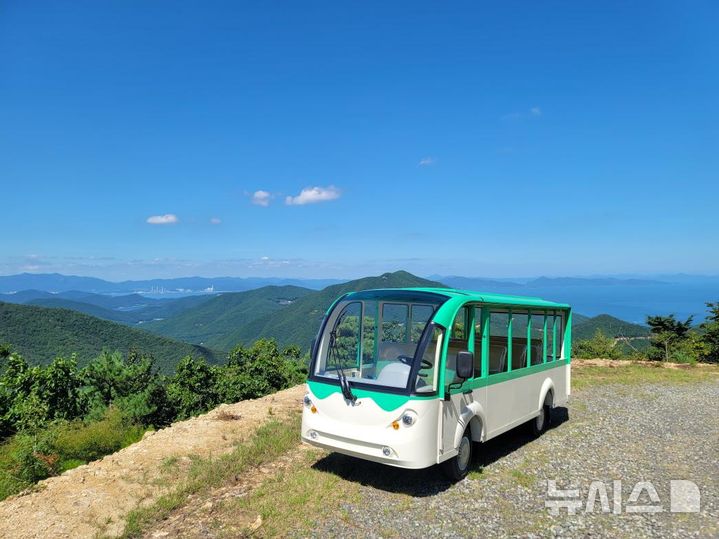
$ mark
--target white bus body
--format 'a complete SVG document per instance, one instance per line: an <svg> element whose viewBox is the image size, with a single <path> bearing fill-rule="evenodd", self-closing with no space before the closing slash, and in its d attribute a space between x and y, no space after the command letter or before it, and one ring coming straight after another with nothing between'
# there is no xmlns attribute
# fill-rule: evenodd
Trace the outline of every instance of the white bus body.
<svg viewBox="0 0 719 539"><path fill-rule="evenodd" d="M302 419L302 440L310 444L371 461L406 468L425 468L442 462L449 475L458 480L466 474L471 454L471 441L484 442L528 421L538 433L548 427L550 408L565 404L570 394L571 311L568 306L536 299L492 295L441 289L401 289L358 292L342 297L329 309L314 347Z"/></svg>

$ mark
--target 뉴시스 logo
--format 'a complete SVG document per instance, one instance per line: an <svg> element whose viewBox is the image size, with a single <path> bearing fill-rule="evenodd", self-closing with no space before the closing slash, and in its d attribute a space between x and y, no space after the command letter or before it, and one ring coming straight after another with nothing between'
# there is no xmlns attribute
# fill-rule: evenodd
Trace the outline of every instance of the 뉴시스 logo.
<svg viewBox="0 0 719 539"><path fill-rule="evenodd" d="M561 509L566 509L569 515L574 515L579 510L583 509L585 513L598 512L618 514L624 513L656 513L668 511L674 513L696 513L700 511L701 499L699 488L694 482L687 480L670 480L669 503L668 509L664 504L651 481L640 481L635 484L624 505L622 497L622 480L611 481L612 488L611 505L606 481L592 481L587 492L586 501L581 500L579 489L557 489L556 480L547 480L547 499L545 505L551 515L558 516ZM638 503L643 494L651 503Z"/></svg>

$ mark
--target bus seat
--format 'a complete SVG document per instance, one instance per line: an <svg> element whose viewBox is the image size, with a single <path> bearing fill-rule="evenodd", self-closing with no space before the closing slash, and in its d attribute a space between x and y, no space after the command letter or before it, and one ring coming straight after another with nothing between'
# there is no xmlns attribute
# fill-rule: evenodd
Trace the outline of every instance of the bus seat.
<svg viewBox="0 0 719 539"><path fill-rule="evenodd" d="M400 362L393 362L384 367L380 372L377 378L377 383L380 384L392 387L405 387L411 370L411 366Z"/></svg>
<svg viewBox="0 0 719 539"><path fill-rule="evenodd" d="M490 342L489 353L489 374L494 374L504 372L506 371L507 345L491 344Z"/></svg>

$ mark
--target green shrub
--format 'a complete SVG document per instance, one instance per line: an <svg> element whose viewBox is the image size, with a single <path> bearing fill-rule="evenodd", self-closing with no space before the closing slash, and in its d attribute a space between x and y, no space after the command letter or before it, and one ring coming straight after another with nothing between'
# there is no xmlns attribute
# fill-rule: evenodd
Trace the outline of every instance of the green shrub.
<svg viewBox="0 0 719 539"><path fill-rule="evenodd" d="M699 326L702 333L702 340L705 346L701 359L708 362L719 362L719 301L715 302L706 302L708 313L709 313L704 323Z"/></svg>
<svg viewBox="0 0 719 539"><path fill-rule="evenodd" d="M67 470L115 452L141 439L145 429L126 420L120 410L109 406L101 420L87 422L76 420L71 422L63 421L56 422L43 429L33 432L23 432L13 436L0 446L0 499L16 493L43 479L59 474Z"/></svg>
<svg viewBox="0 0 719 539"><path fill-rule="evenodd" d="M622 357L622 353L621 348L616 345L615 339L607 336L603 333L601 329L597 329L594 335L591 339L581 340L576 342L573 347L573 356L578 358L591 359L597 358L618 359Z"/></svg>
<svg viewBox="0 0 719 539"><path fill-rule="evenodd" d="M52 447L62 461L75 460L86 462L92 461L117 451L141 439L145 429L141 426L127 422L119 408L112 406L107 409L104 417L99 421L85 422L79 421L59 425L54 428Z"/></svg>
<svg viewBox="0 0 719 539"><path fill-rule="evenodd" d="M211 409L219 403L216 387L216 369L211 366L203 359L197 359L189 356L182 359L178 365L175 375L170 379L167 391L169 399L177 413L177 419L184 419Z"/></svg>
<svg viewBox="0 0 719 539"><path fill-rule="evenodd" d="M249 349L239 345L229 354L227 366L218 369L217 382L218 394L221 402L235 402L246 399L257 398L275 391L295 385L305 380L307 374L307 370L304 364L301 351L298 347L289 347L281 351L274 340L259 339Z"/></svg>

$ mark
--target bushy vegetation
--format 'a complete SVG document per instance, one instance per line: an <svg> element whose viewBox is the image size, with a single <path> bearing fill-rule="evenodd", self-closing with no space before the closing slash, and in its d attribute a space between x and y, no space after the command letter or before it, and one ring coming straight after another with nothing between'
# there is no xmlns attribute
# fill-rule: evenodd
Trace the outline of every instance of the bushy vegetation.
<svg viewBox="0 0 719 539"><path fill-rule="evenodd" d="M573 347L572 354L578 358L595 358L618 359L622 357L622 350L615 339L604 334L602 330L598 328L590 339L586 339L578 340Z"/></svg>
<svg viewBox="0 0 719 539"><path fill-rule="evenodd" d="M306 363L297 346L281 350L274 341L260 340L249 347L237 346L230 354L225 365L211 365L203 358L185 357L178 364L173 375L160 373L152 357L134 351L126 357L119 353L104 352L80 369L75 357L59 357L47 366L30 366L25 359L5 346L0 347L0 436L4 441L0 447L0 500L43 479L116 451L138 440L146 430L165 426L177 419L183 419L206 411L220 404L258 397L299 383L306 378Z"/></svg>
<svg viewBox="0 0 719 539"><path fill-rule="evenodd" d="M618 338L608 336L599 328L590 339L578 339L573 345L573 356L580 358L602 358L615 359L630 358L677 362L675 363L719 362L719 302L706 304L709 313L705 321L697 327L692 326L693 317L678 321L674 315L662 316L647 316L649 335L643 342L649 346L636 346L639 341L634 338L622 336Z"/></svg>

